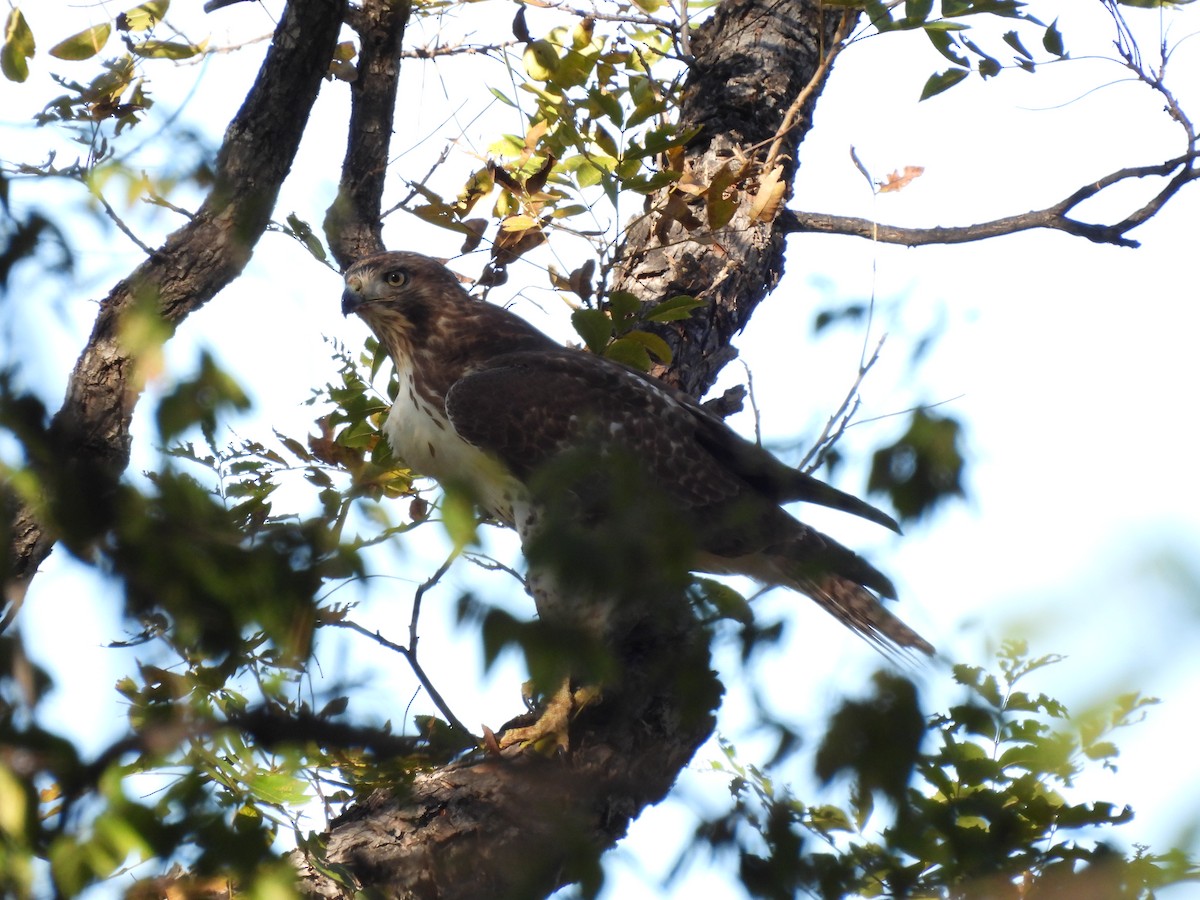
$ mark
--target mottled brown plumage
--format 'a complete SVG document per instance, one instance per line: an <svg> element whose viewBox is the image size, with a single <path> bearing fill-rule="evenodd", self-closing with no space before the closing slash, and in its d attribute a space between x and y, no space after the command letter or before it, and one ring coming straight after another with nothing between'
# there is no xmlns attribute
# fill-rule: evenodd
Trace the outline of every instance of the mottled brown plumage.
<svg viewBox="0 0 1200 900"><path fill-rule="evenodd" d="M806 501L849 512L895 529L895 521L873 507L789 467L758 446L743 439L692 399L637 371L582 351L564 348L509 311L470 297L445 266L415 253L389 252L358 261L346 274L343 312L360 314L384 344L396 364L401 387L384 429L396 455L421 474L467 485L490 514L512 524L526 498L525 485L541 466L580 444L620 449L642 466L646 475L663 490L681 519L698 537L697 570L744 575L805 593L850 628L883 649L898 647L932 654L932 646L884 608L877 594L894 597L892 582L858 555L783 511L783 502Z"/></svg>

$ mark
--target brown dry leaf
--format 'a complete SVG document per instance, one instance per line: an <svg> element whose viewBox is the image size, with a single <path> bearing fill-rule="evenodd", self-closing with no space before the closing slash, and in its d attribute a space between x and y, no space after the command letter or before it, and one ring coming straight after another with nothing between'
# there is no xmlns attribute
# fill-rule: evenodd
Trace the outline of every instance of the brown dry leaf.
<svg viewBox="0 0 1200 900"><path fill-rule="evenodd" d="M780 178L782 171L782 165L778 164L762 177L758 190L751 203L749 215L752 222L772 220L777 214L787 186Z"/></svg>
<svg viewBox="0 0 1200 900"><path fill-rule="evenodd" d="M715 230L726 226L736 213L738 203L738 194L736 187L745 169L741 166L735 167L727 160L714 174L706 193L706 213L709 227Z"/></svg>
<svg viewBox="0 0 1200 900"><path fill-rule="evenodd" d="M580 297L584 303L588 303L593 293L592 282L596 266L595 259L589 259L579 268L570 273L569 284L570 290Z"/></svg>
<svg viewBox="0 0 1200 900"><path fill-rule="evenodd" d="M690 233L699 228L701 224L688 205L688 199L677 191L672 191L668 196L665 202L659 209L659 217L655 225L655 234L659 241L664 243L668 241L671 225L677 222Z"/></svg>
<svg viewBox="0 0 1200 900"><path fill-rule="evenodd" d="M492 254L495 265L501 269L525 253L544 242L546 238L540 223L527 216L513 216L501 223L501 230L497 235L492 248ZM523 229L510 227L507 223L521 219L530 221L531 225Z"/></svg>
<svg viewBox="0 0 1200 900"><path fill-rule="evenodd" d="M536 171L527 178L524 184L524 188L527 193L531 195L540 193L543 189L556 161L554 154L547 154L545 161Z"/></svg>
<svg viewBox="0 0 1200 900"><path fill-rule="evenodd" d="M878 193L896 192L904 188L924 172L924 166L904 166L903 172L894 171L878 184Z"/></svg>
<svg viewBox="0 0 1200 900"><path fill-rule="evenodd" d="M468 232L460 251L462 253L470 252L478 247L489 224L488 219L478 218L465 219L461 224Z"/></svg>
<svg viewBox="0 0 1200 900"><path fill-rule="evenodd" d="M547 121L541 120L532 126L527 132L525 136L525 149L531 153L535 150L538 143L548 130L549 125Z"/></svg>

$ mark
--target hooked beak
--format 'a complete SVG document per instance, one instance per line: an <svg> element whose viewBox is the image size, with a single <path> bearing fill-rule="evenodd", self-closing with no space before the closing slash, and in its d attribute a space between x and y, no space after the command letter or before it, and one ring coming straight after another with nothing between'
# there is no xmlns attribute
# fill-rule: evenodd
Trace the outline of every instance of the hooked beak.
<svg viewBox="0 0 1200 900"><path fill-rule="evenodd" d="M357 311L364 301L364 296L352 287L347 287L343 292L341 304L341 309L344 316L346 316Z"/></svg>

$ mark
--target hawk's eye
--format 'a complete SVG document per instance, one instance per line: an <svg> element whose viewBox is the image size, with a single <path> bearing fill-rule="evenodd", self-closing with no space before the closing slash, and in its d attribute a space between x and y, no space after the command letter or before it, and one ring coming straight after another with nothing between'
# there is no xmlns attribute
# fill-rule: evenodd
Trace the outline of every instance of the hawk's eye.
<svg viewBox="0 0 1200 900"><path fill-rule="evenodd" d="M394 270L385 275L385 280L388 285L395 286L402 286L407 282L408 278L405 272L401 270Z"/></svg>

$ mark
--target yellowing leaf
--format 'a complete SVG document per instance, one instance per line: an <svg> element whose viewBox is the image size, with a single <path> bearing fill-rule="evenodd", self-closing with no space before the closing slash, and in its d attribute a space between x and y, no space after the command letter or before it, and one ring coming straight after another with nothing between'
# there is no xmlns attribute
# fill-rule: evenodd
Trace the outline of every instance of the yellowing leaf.
<svg viewBox="0 0 1200 900"><path fill-rule="evenodd" d="M904 188L924 172L924 166L904 166L903 172L894 171L879 184L878 193L896 192Z"/></svg>
<svg viewBox="0 0 1200 900"><path fill-rule="evenodd" d="M69 37L57 44L48 51L50 55L60 59L75 61L88 59L98 54L107 42L112 30L112 25L106 22L87 29Z"/></svg>
<svg viewBox="0 0 1200 900"><path fill-rule="evenodd" d="M202 53L207 45L207 40L199 44L184 43L155 40L147 40L130 48L134 54L145 58L160 58L176 60L190 59Z"/></svg>
<svg viewBox="0 0 1200 900"><path fill-rule="evenodd" d="M510 232L516 232L525 231L537 227L537 223L531 216L523 214L510 216L502 221L500 225L502 230Z"/></svg>
<svg viewBox="0 0 1200 900"><path fill-rule="evenodd" d="M10 840L23 838L27 829L26 817L30 807L29 799L26 792L26 787L13 771L5 765L0 764L0 831Z"/></svg>
<svg viewBox="0 0 1200 900"><path fill-rule="evenodd" d="M120 14L117 18L118 29L125 31L145 31L150 29L164 18L169 6L169 0L147 0L149 1Z"/></svg>
<svg viewBox="0 0 1200 900"><path fill-rule="evenodd" d="M6 23L3 48L0 52L0 67L5 77L14 82L24 82L28 76L28 59L35 55L35 44L33 35L20 9L16 8L10 11Z"/></svg>
<svg viewBox="0 0 1200 900"><path fill-rule="evenodd" d="M780 178L782 171L782 165L777 165L762 177L758 190L750 205L749 216L752 222L769 221L776 216L787 186Z"/></svg>
<svg viewBox="0 0 1200 900"><path fill-rule="evenodd" d="M539 40L531 43L527 46L523 55L523 65L529 77L536 81L550 81L559 63L559 59L556 48L549 41Z"/></svg>

